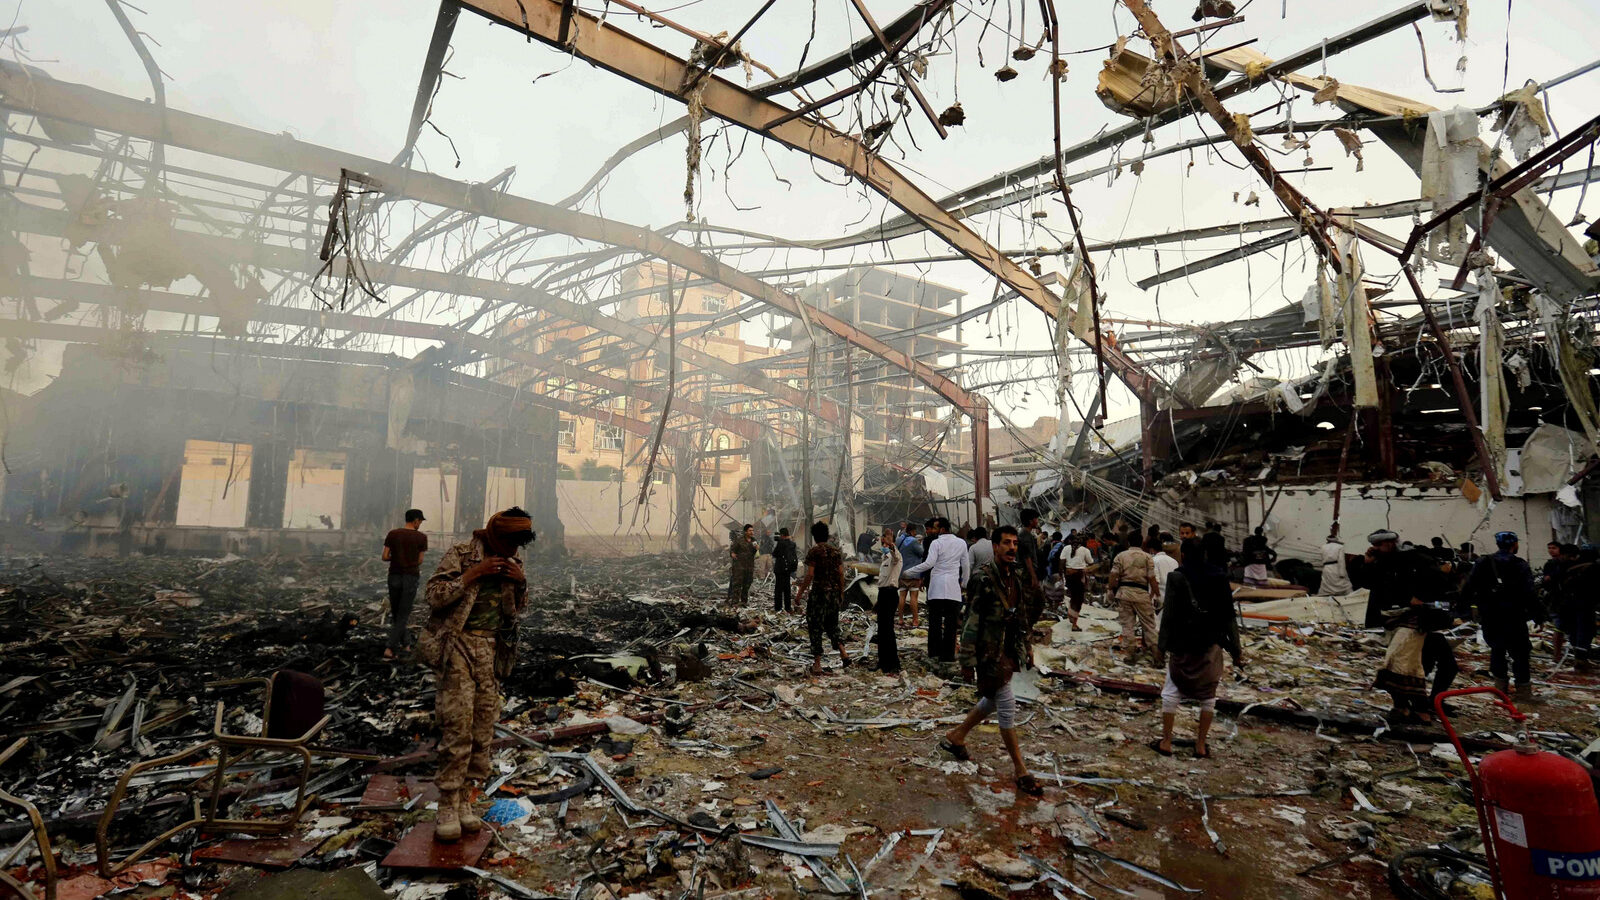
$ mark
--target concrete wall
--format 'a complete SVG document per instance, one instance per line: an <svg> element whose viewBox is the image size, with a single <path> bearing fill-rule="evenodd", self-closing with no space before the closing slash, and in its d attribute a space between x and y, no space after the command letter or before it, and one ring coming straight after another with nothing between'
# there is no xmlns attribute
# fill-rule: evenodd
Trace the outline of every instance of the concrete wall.
<svg viewBox="0 0 1600 900"><path fill-rule="evenodd" d="M148 550L216 553L240 546L310 551L320 548L375 545L368 536L398 525L404 508L423 508L429 533L469 532L482 524L490 494L498 509L515 503L529 509L546 547L559 546L561 529L555 513L555 412L504 386L432 369L409 379L411 401L395 417L388 398L392 359L373 365L338 360L266 359L250 355L206 378L206 355L176 350L141 368L127 369L89 345L74 345L62 375L8 422L8 477L0 519L22 531L0 538L26 545L54 536L63 548L90 552Z"/></svg>
<svg viewBox="0 0 1600 900"><path fill-rule="evenodd" d="M1493 535L1500 530L1516 531L1522 538L1522 555L1537 566L1546 559L1545 544L1552 537L1551 514L1553 498L1550 494L1507 499L1487 510L1467 501L1455 485L1423 486L1394 483L1347 484L1341 495L1341 534L1349 552L1365 552L1367 534L1384 527L1406 539L1426 547L1433 536L1442 536L1451 547L1470 541L1480 553L1494 552ZM1317 560L1332 521L1334 487L1332 483L1297 486L1271 485L1198 488L1181 497L1171 493L1158 498L1152 506L1151 520L1174 532L1179 521L1220 521L1231 545L1237 546L1253 527L1266 523L1266 535L1281 557Z"/></svg>

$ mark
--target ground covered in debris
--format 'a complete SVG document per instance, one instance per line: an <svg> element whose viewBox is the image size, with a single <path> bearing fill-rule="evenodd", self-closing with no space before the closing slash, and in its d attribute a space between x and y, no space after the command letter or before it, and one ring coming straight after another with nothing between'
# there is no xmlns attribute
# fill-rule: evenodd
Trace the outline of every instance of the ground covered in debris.
<svg viewBox="0 0 1600 900"><path fill-rule="evenodd" d="M726 608L720 558L709 556L591 560L535 570L518 672L510 679L493 791L498 828L469 869L431 872L413 844L431 819L431 677L418 665L381 660L382 564L339 556L249 559L47 557L5 560L0 571L0 744L30 740L0 771L0 785L39 806L63 861L60 898L87 898L115 889L134 897L431 896L619 897L796 896L817 891L874 896L1177 897L1198 894L1236 898L1387 897L1386 861L1400 850L1443 840L1470 848L1477 826L1462 768L1440 732L1389 729L1386 698L1367 689L1381 654L1381 636L1342 624L1338 607L1308 608L1289 619L1247 619L1245 671L1228 685L1209 760L1194 759L1191 745L1164 759L1145 746L1159 729L1159 671L1116 663L1113 613L1091 607L1080 633L1056 626L1039 672L1021 679L1023 750L1048 791L1042 800L1017 795L993 727L974 733L974 762L958 763L937 750L938 736L973 702L973 692L927 661L921 628L900 635L906 672L889 678L858 664L809 682L803 619L767 611L771 588L758 584L751 609ZM226 731L260 730L260 684L216 682L266 675L283 666L321 676L332 721L318 745L362 758L319 756L311 773L312 801L289 842L185 832L110 884L95 874L94 826L120 774L133 762L177 752L207 737L216 701L227 706ZM108 838L117 856L180 820L199 759L157 768L136 779ZM1535 660L1544 681L1529 711L1545 745L1582 753L1594 737L1593 679L1553 668L1547 647ZM233 774L225 797L237 817L279 816L294 804L288 767L270 759ZM1459 701L1460 725L1477 753L1508 745L1512 726L1503 714L1471 699ZM1464 685L1488 682L1484 650L1466 627L1458 633ZM852 655L871 661L869 616L854 608L844 615ZM44 868L24 855L8 871L41 887ZM6 847L26 831L15 817L0 824Z"/></svg>

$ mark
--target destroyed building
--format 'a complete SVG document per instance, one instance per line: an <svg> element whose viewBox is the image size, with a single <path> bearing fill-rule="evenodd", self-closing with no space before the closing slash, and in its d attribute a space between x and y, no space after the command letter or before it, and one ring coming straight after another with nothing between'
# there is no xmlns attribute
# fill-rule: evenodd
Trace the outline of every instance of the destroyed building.
<svg viewBox="0 0 1600 900"><path fill-rule="evenodd" d="M1600 772L1588 648L1571 625L1535 624L1522 713L1457 697L1453 732L1403 718L1373 686L1396 644L1365 621L1370 590L1318 594L1319 565L1354 566L1372 532L1439 548L1451 623L1437 628L1465 686L1505 680L1463 586L1472 561L1514 531L1548 598L1565 590L1545 546L1600 544L1600 231L1589 199L1600 135L1594 19L1568 3L1496 9L1462 0L1297 4L1114 2L1109 11L1043 3L653 4L518 0L153 8L21 3L0 35L0 362L0 891L31 897L751 898L812 896L1001 898L1506 896L1472 759L1529 740ZM1219 689L1213 739L1162 747L1162 672L1139 664L1101 560L1082 611L1043 610L1014 688L1022 757L1045 793L1034 799L984 724L969 757L941 745L978 697L959 665L935 652L930 605L899 614L880 550L854 555L859 539L942 515L955 533L1018 522L1027 509L1052 530L1129 536L1209 525L1234 549L1257 529L1279 563L1264 579L1228 569L1243 651ZM458 689L396 641L394 575L422 582L412 629L435 618L427 581L453 544L488 551L492 515L518 509L527 606L493 637L501 705L481 801L490 829L436 842L457 803L440 791L440 693ZM816 652L811 624L783 609L768 539L787 527L803 557L821 520L848 556L840 645ZM429 544L414 573L400 572L387 535L415 508ZM748 522L761 543L742 604L739 531ZM1047 567L1039 593L1055 607L1068 582ZM899 630L900 671L885 663L888 628Z"/></svg>

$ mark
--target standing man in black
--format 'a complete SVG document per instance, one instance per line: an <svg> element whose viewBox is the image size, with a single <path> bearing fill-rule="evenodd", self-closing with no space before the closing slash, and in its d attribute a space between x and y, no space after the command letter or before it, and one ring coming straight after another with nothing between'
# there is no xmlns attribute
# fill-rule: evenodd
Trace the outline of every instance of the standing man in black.
<svg viewBox="0 0 1600 900"><path fill-rule="evenodd" d="M1023 568L1027 575L1027 579L1034 587L1040 583L1043 573L1038 567L1040 548L1036 533L1039 522L1039 513L1031 509L1022 509L1019 514L1022 527L1017 536L1018 550L1016 560Z"/></svg>
<svg viewBox="0 0 1600 900"><path fill-rule="evenodd" d="M790 537L788 527L783 527L778 530L772 553L774 566L774 612L793 612L791 588L791 579L798 567L798 554L796 545Z"/></svg>
<svg viewBox="0 0 1600 900"><path fill-rule="evenodd" d="M419 531L425 518L420 509L408 509L405 514L405 525L388 532L383 545L382 559L391 563L387 580L391 617L390 632L383 658L391 659L411 646L412 642L408 627L419 583L421 562L428 545L426 535Z"/></svg>
<svg viewBox="0 0 1600 900"><path fill-rule="evenodd" d="M728 597L730 602L742 607L749 602L749 591L754 579L754 572L757 550L753 524L745 524L739 532L732 537L730 545L730 581Z"/></svg>
<svg viewBox="0 0 1600 900"><path fill-rule="evenodd" d="M1509 695L1511 691L1511 677L1515 675L1515 700L1527 702L1533 699L1530 658L1531 650L1527 621L1542 614L1535 591L1532 571L1527 562L1518 556L1519 540L1515 532L1506 531L1495 534L1497 553L1478 560L1468 578L1464 591L1469 602L1476 606L1484 636L1491 649L1490 670L1500 691ZM1563 553L1563 569L1569 563Z"/></svg>

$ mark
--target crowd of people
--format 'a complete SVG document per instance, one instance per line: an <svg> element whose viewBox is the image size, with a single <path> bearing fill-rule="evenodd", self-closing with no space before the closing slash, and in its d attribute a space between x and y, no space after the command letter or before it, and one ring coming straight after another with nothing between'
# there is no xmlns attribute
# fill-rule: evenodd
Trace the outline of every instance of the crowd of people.
<svg viewBox="0 0 1600 900"><path fill-rule="evenodd" d="M1369 535L1366 553L1350 555L1334 531L1317 564L1281 562L1260 526L1231 548L1217 523L1179 523L1175 536L1156 525L1142 532L1046 529L1033 509L1020 511L1021 526L954 528L943 516L860 534L848 555L823 522L813 527L813 541L831 549L808 553L800 600L809 588L820 612L804 607L812 637L812 676L823 673L823 636L844 652L837 630L838 593L850 581L846 557L877 566L878 670L890 675L900 671L899 631L927 624L927 660L949 674L981 664L1020 671L1028 662L999 636L980 637L1012 615L1025 636L1047 612L1055 612L1077 630L1084 604L1097 601L1116 609L1121 633L1117 644L1125 664L1164 668L1163 734L1150 745L1160 754L1172 753L1172 725L1180 701L1201 705L1195 753L1210 756L1206 738L1227 658L1242 667L1235 589L1284 586L1273 570L1315 572L1316 593L1341 596L1363 587L1370 592L1363 625L1384 631L1386 650L1373 684L1392 695L1397 722L1430 719L1435 696L1450 688L1459 673L1451 640L1465 622L1480 628L1491 651L1491 672L1498 688L1524 702L1532 698L1529 624L1550 621L1557 627L1556 654L1587 668L1593 653L1600 555L1593 546L1550 544L1550 559L1536 575L1519 553L1519 537L1510 531L1495 534L1496 553L1480 557L1469 543L1453 548L1437 537L1420 547L1384 529ZM979 684L984 713L998 713L1004 736L1013 706L997 675ZM797 555L776 550L774 576L785 588ZM967 726L946 736L952 753L962 753ZM735 572L744 572L738 554L750 552L735 546ZM733 542L756 540L749 528Z"/></svg>
<svg viewBox="0 0 1600 900"><path fill-rule="evenodd" d="M1032 667L1032 649L1047 613L1077 629L1084 605L1096 599L1117 609L1124 663L1164 668L1161 734L1148 743L1155 753L1171 756L1178 708L1184 701L1199 705L1194 757L1210 759L1209 731L1229 657L1237 672L1244 664L1234 583L1255 587L1271 584L1276 553L1259 527L1234 551L1217 524L1179 523L1176 538L1156 525L1143 532L1048 531L1034 510L1021 510L1020 524L954 529L944 516L861 534L848 553L825 521L810 525L811 546L802 554L787 528L744 526L730 536L728 601L747 605L754 580L771 574L774 612L804 612L814 678L822 676L825 644L838 652L841 666L852 665L839 617L853 566L876 573L877 668L890 676L901 670L898 631L927 619L927 656L933 666L974 685L979 700L938 745L957 760L970 759L966 739L979 724L994 715L1021 793L1043 793L1019 749L1012 677ZM1550 544L1550 559L1537 574L1520 554L1519 535L1506 531L1495 534L1496 553L1479 558L1468 544L1452 550L1439 538L1422 548L1384 529L1370 534L1364 555L1346 554L1335 530L1322 550L1321 592L1368 589L1364 626L1385 631L1386 648L1373 685L1392 694L1396 722L1424 720L1459 673L1452 639L1469 620L1482 630L1497 688L1523 702L1532 699L1530 622L1557 625L1556 654L1586 668L1592 661L1600 554L1593 545ZM449 842L483 827L474 806L478 784L488 776L488 752L500 710L499 684L515 661L518 621L529 600L521 550L535 541L530 515L516 507L496 513L468 541L449 547L426 583L427 624L415 642L408 626L427 543L422 510L411 509L383 545L393 619L386 657L409 651L436 671L441 795L434 837Z"/></svg>

